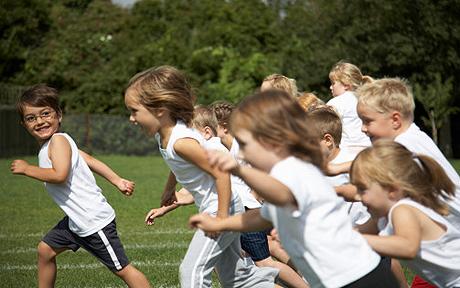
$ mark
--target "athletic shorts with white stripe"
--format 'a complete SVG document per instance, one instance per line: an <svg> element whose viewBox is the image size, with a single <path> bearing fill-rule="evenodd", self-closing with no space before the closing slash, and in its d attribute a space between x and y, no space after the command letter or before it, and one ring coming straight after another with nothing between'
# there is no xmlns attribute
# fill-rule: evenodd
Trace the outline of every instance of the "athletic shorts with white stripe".
<svg viewBox="0 0 460 288"><path fill-rule="evenodd" d="M97 258L112 271L115 272L119 271L129 264L129 262L117 233L115 219L106 226L97 232L86 237L81 237L70 231L68 223L70 219L66 216L53 228L44 236L42 240L51 247L56 249L63 248L67 248L72 250L75 252L81 247L82 247Z"/></svg>

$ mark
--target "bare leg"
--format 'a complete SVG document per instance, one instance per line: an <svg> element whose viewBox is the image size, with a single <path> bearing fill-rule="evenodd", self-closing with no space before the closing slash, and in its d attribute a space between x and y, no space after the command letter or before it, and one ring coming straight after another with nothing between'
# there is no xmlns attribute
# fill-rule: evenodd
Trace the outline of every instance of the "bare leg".
<svg viewBox="0 0 460 288"><path fill-rule="evenodd" d="M57 272L56 263L56 256L67 249L66 248L56 249L53 248L44 242L42 240L38 245L38 283L39 288L49 288L54 287Z"/></svg>
<svg viewBox="0 0 460 288"><path fill-rule="evenodd" d="M287 265L281 262L275 261L270 257L256 262L254 263L259 267L271 267L279 269L279 279L284 283L290 287L297 288L308 288L308 285L297 272Z"/></svg>
<svg viewBox="0 0 460 288"><path fill-rule="evenodd" d="M400 286L400 288L409 288L409 287L402 268L399 261L395 259L392 258L391 261L391 271L392 271Z"/></svg>
<svg viewBox="0 0 460 288"><path fill-rule="evenodd" d="M130 264L127 265L121 270L114 273L121 278L130 288L150 288L150 285L145 275Z"/></svg>

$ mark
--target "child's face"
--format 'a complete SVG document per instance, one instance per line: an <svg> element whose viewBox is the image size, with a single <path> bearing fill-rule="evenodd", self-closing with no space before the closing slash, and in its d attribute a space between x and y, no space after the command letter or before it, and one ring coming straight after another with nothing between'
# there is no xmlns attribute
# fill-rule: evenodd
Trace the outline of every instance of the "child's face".
<svg viewBox="0 0 460 288"><path fill-rule="evenodd" d="M340 82L338 81L331 80L331 84L330 89L333 96L334 97L338 96L344 93L348 90L346 86Z"/></svg>
<svg viewBox="0 0 460 288"><path fill-rule="evenodd" d="M23 112L23 117L22 121L24 126L29 133L38 141L40 145L44 143L55 133L59 131L60 123L62 117L52 108L47 106L43 107L36 107L25 105Z"/></svg>
<svg viewBox="0 0 460 288"><path fill-rule="evenodd" d="M373 109L369 106L358 102L357 111L358 115L362 122L362 131L369 137L372 142L378 139L383 138L394 138L396 133L394 129L393 130L394 124L392 118L388 115L384 113L381 113Z"/></svg>
<svg viewBox="0 0 460 288"><path fill-rule="evenodd" d="M279 161L282 160L275 152L276 149L272 149L266 145L262 145L258 140L254 139L252 133L245 129L240 129L235 132L235 137L239 144L240 149L240 153L243 159L254 167L264 171L269 172L273 166Z"/></svg>
<svg viewBox="0 0 460 288"><path fill-rule="evenodd" d="M378 217L382 217L387 216L387 214L394 203L389 197L389 190L374 182L372 182L366 185L357 185L358 190L358 194L360 195L362 203L368 208L369 213L373 216Z"/></svg>
<svg viewBox="0 0 460 288"><path fill-rule="evenodd" d="M136 125L139 124L148 136L152 136L156 134L159 130L161 126L159 121L157 117L149 110L143 105L139 103L137 96L134 91L128 89L125 95L125 104L130 113L129 121Z"/></svg>

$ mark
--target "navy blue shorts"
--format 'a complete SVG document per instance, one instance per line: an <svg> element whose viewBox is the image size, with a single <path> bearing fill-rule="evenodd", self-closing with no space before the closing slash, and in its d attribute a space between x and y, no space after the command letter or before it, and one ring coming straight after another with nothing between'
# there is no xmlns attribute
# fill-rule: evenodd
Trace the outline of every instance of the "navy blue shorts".
<svg viewBox="0 0 460 288"><path fill-rule="evenodd" d="M259 232L249 232L241 233L240 240L241 246L244 251L249 254L251 258L254 262L262 260L270 257L270 253L268 244L267 235L265 231L261 231Z"/></svg>
<svg viewBox="0 0 460 288"><path fill-rule="evenodd" d="M95 233L85 237L81 237L71 231L68 224L69 218L66 216L53 228L41 240L54 249L66 248L75 251L82 247L97 258L112 271L115 272L119 271L129 264L129 261L125 253L121 242L117 234L115 219L105 227Z"/></svg>

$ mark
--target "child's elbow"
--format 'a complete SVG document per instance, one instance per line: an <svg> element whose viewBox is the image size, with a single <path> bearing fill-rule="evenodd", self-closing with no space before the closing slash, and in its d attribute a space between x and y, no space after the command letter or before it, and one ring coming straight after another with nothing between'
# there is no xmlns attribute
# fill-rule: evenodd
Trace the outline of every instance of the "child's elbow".
<svg viewBox="0 0 460 288"><path fill-rule="evenodd" d="M409 245L405 251L399 258L407 260L411 260L415 259L418 254L419 249L420 248L415 246L411 247Z"/></svg>
<svg viewBox="0 0 460 288"><path fill-rule="evenodd" d="M55 184L62 184L66 182L68 175L64 174L57 174L57 175L48 181L47 182Z"/></svg>

